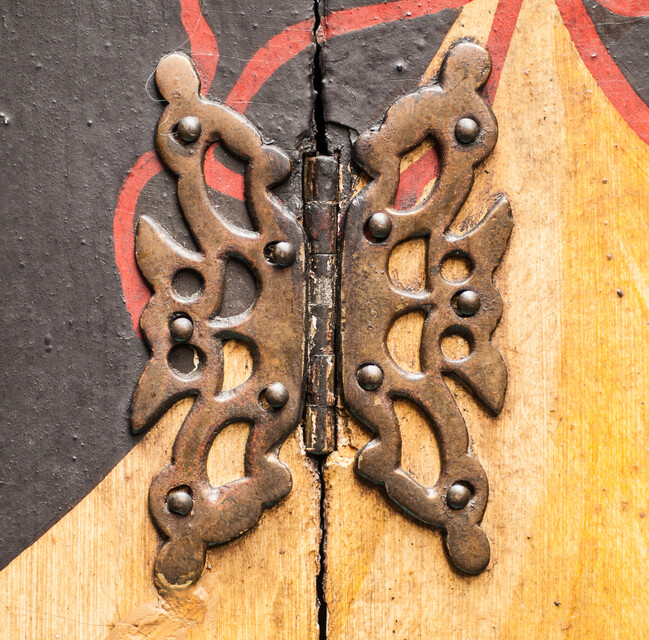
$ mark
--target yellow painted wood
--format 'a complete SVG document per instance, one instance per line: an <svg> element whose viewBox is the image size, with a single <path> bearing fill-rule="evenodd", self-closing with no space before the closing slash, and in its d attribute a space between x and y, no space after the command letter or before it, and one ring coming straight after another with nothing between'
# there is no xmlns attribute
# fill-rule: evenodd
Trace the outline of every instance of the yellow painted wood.
<svg viewBox="0 0 649 640"><path fill-rule="evenodd" d="M404 516L377 488L358 479L353 470L353 456L371 435L348 417L341 423L339 450L329 460L326 473L327 521L327 592L330 640L358 638L416 640L638 639L647 637L649 602L649 437L645 406L649 376L649 255L646 248L649 235L649 149L614 110L580 59L552 0L525 0L493 106L502 132L495 152L478 174L474 190L462 215L476 217L493 191L504 190L512 202L515 226L508 252L496 278L505 302L505 316L494 337L509 365L509 386L503 414L493 419L458 385L449 383L467 420L474 451L488 473L491 494L483 525L491 540L492 562L485 574L466 578L453 571L444 556L440 535ZM422 480L432 484L439 466L430 428L416 408L402 404L397 409L404 436L404 464ZM475 1L465 9L446 42L451 43L461 31L485 43L495 3ZM392 334L392 349L407 360L412 349L411 327ZM442 54L433 61L428 75L434 75Z"/></svg>
<svg viewBox="0 0 649 640"><path fill-rule="evenodd" d="M152 477L169 463L171 447L179 427L193 400L187 399L176 404L144 438L83 501L0 573L0 639L7 640L246 640L262 638L317 639L316 581L320 532L317 476L302 449L300 432L293 435L282 448L280 458L291 467L294 489L276 508L268 510L254 529L231 543L208 551L207 569L195 588L159 596L153 585L153 562L160 541L148 515L147 496ZM216 450L210 453L210 478L233 477L241 465L241 427L231 426L216 439ZM232 341L225 348L225 387L231 389L247 377L251 365L247 349Z"/></svg>

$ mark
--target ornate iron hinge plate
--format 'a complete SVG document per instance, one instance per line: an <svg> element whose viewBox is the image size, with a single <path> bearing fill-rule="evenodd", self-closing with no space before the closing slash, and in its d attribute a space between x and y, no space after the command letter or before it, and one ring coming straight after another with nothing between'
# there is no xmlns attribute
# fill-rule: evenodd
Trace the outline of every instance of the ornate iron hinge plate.
<svg viewBox="0 0 649 640"><path fill-rule="evenodd" d="M319 403L316 380L333 381L336 366L346 407L377 435L356 457L359 474L385 487L389 496L412 516L445 532L452 562L465 573L480 573L489 563L489 543L480 525L489 495L484 469L470 453L466 425L442 376L457 374L495 414L502 408L506 382L505 362L489 340L502 314L502 302L491 278L505 250L513 224L507 199L499 194L480 223L458 238L447 231L471 191L474 167L491 153L497 138L496 120L479 92L492 68L487 52L475 44L460 41L448 52L438 81L394 102L381 126L362 135L353 146L354 158L372 181L353 199L345 217L341 251L337 250L335 233L313 244L310 258L302 225L269 190L290 175L290 162L283 152L265 143L248 119L199 95L199 79L190 59L178 53L164 57L157 69L156 82L168 105L159 122L155 141L162 160L178 177L178 199L199 250L189 252L147 216L139 221L136 237L136 261L155 292L140 320L153 354L134 392L131 424L137 433L149 427L179 398L190 395L197 397L177 436L170 465L155 478L150 489L150 511L165 539L154 568L158 585L184 586L196 581L202 572L207 546L228 542L256 524L265 508L281 500L291 490L291 473L278 459L280 446L302 419L305 390L308 315L316 313L328 328L335 318L336 268L340 269L338 352L311 337L308 413L312 450L331 451L332 386L322 385L330 399ZM241 229L224 219L210 202L202 168L207 148L217 141L246 162L245 198L255 231ZM441 474L434 487L424 487L401 467L401 438L393 401L404 397L416 403L431 420L441 453ZM429 137L433 139L440 155L440 173L432 192L421 204L402 212L394 209L402 156ZM207 473L207 457L213 440L224 427L235 421L247 421L251 428L245 454L245 477L220 487L211 486ZM426 313L421 344L421 371L405 371L393 360L386 343L389 330L397 317L416 309ZM427 249L426 283L421 292L406 291L390 279L388 262L393 248L411 238L425 238ZM227 260L241 260L256 277L257 299L249 310L231 318L219 317ZM251 378L234 390L223 390L223 342L234 337L248 345L254 360ZM466 259L470 273L460 283L445 280L441 265L450 255ZM467 343L470 354L456 361L444 355L441 344L448 335L457 335ZM327 198L313 197L318 215L336 216ZM323 309L316 288L326 285L331 308ZM328 430L323 436L313 432L321 422ZM308 298L307 273L313 282Z"/></svg>

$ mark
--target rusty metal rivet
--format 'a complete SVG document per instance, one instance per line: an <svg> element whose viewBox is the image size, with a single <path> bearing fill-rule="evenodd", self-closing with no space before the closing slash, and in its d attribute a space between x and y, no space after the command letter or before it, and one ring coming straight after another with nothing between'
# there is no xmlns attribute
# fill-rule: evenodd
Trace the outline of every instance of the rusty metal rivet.
<svg viewBox="0 0 649 640"><path fill-rule="evenodd" d="M282 383L276 382L267 387L264 393L265 399L272 408L282 408L288 401L289 397L289 393L286 387Z"/></svg>
<svg viewBox="0 0 649 640"><path fill-rule="evenodd" d="M169 510L179 515L187 515L192 511L194 503L192 496L187 491L181 490L177 490L168 494L167 499L167 505Z"/></svg>
<svg viewBox="0 0 649 640"><path fill-rule="evenodd" d="M456 123L455 132L456 138L461 142L467 144L473 142L479 134L479 127L476 121L471 118L466 117L461 119Z"/></svg>
<svg viewBox="0 0 649 640"><path fill-rule="evenodd" d="M384 374L380 367L374 364L368 364L359 368L357 372L357 378L360 386L364 389L370 391L375 390L383 384Z"/></svg>
<svg viewBox="0 0 649 640"><path fill-rule="evenodd" d="M472 316L479 310L481 303L479 295L475 291L467 290L459 294L456 299L456 308L459 314L463 316Z"/></svg>
<svg viewBox="0 0 649 640"><path fill-rule="evenodd" d="M289 266L295 262L296 256L296 251L294 246L288 242L282 241L274 245L271 252L272 261L276 264L283 267Z"/></svg>
<svg viewBox="0 0 649 640"><path fill-rule="evenodd" d="M472 491L467 485L460 483L455 483L448 489L446 501L449 507L456 510L463 509L468 503L472 496Z"/></svg>
<svg viewBox="0 0 649 640"><path fill-rule="evenodd" d="M448 491L446 495L446 504L453 509L464 509L471 499L473 493L470 488L460 482L456 482Z"/></svg>
<svg viewBox="0 0 649 640"><path fill-rule="evenodd" d="M184 116L178 123L177 127L177 131L179 138L188 144L197 140L201 134L201 124L199 119L194 116Z"/></svg>
<svg viewBox="0 0 649 640"><path fill-rule="evenodd" d="M177 315L171 322L169 328L171 336L176 342L186 342L192 337L194 330L194 326L192 321L187 315Z"/></svg>
<svg viewBox="0 0 649 640"><path fill-rule="evenodd" d="M373 213L368 222L368 227L369 231L374 238L381 240L387 238L391 232L392 228L392 222L389 216L383 212Z"/></svg>

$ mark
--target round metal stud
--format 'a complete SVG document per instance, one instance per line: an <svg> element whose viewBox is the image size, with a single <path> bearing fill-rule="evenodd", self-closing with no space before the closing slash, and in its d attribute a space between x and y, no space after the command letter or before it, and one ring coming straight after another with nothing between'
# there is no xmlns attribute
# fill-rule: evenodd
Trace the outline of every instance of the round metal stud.
<svg viewBox="0 0 649 640"><path fill-rule="evenodd" d="M377 239L382 240L388 237L392 229L392 222L389 216L383 212L373 213L368 222L368 229L372 236Z"/></svg>
<svg viewBox="0 0 649 640"><path fill-rule="evenodd" d="M184 116L178 123L177 127L177 131L179 138L188 144L197 140L201 134L201 124L199 119L194 116Z"/></svg>
<svg viewBox="0 0 649 640"><path fill-rule="evenodd" d="M183 516L188 515L192 511L194 503L192 496L187 492L183 490L177 490L168 494L167 499L167 506L170 511Z"/></svg>
<svg viewBox="0 0 649 640"><path fill-rule="evenodd" d="M375 390L380 387L383 382L384 376L383 372L379 366L372 364L368 364L359 368L357 372L357 378L360 386L364 389L370 391Z"/></svg>
<svg viewBox="0 0 649 640"><path fill-rule="evenodd" d="M272 384L265 390L264 395L265 399L272 408L282 408L288 401L289 397L289 393L286 387L282 383L276 382Z"/></svg>
<svg viewBox="0 0 649 640"><path fill-rule="evenodd" d="M479 310L481 303L479 295L475 291L467 290L459 294L456 299L456 308L459 314L463 316L472 316Z"/></svg>
<svg viewBox="0 0 649 640"><path fill-rule="evenodd" d="M274 245L271 252L272 261L276 264L283 267L289 266L295 262L296 256L296 251L294 246L288 242L282 241Z"/></svg>
<svg viewBox="0 0 649 640"><path fill-rule="evenodd" d="M173 339L177 342L186 342L193 336L194 326L192 320L187 316L183 315L179 315L172 320L169 327L170 333Z"/></svg>
<svg viewBox="0 0 649 640"><path fill-rule="evenodd" d="M447 493L446 501L449 507L456 510L463 509L468 503L472 496L472 490L467 485L460 483L454 483L449 489Z"/></svg>
<svg viewBox="0 0 649 640"><path fill-rule="evenodd" d="M465 144L471 143L477 138L479 131L479 127L476 121L471 118L466 117L461 119L456 123L455 132L456 138L461 142Z"/></svg>

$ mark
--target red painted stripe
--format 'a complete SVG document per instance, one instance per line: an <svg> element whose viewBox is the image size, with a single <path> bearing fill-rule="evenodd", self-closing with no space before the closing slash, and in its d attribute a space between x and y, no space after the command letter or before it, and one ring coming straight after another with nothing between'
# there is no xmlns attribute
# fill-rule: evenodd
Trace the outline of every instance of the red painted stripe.
<svg viewBox="0 0 649 640"><path fill-rule="evenodd" d="M597 0L603 7L616 14L627 17L644 17L649 16L649 2L646 0Z"/></svg>
<svg viewBox="0 0 649 640"><path fill-rule="evenodd" d="M219 56L217 41L212 31L206 21L201 10L199 0L180 0L181 8L181 21L189 37L192 58L195 63L201 79L201 94L206 95L212 83L217 67Z"/></svg>
<svg viewBox="0 0 649 640"><path fill-rule="evenodd" d="M489 104L493 104L499 84L503 66L509 49L522 4L522 0L500 0L496 10L486 48L491 55L493 68L484 90L485 98Z"/></svg>
<svg viewBox="0 0 649 640"><path fill-rule="evenodd" d="M139 319L150 296L150 291L137 266L134 250L134 217L138 199L142 190L152 178L164 169L155 151L149 151L139 158L129 172L120 192L114 217L113 232L115 260L119 271L126 305L132 320L134 330L140 336ZM244 188L242 176L219 163L208 150L205 162L205 173L207 184L215 190L243 201Z"/></svg>
<svg viewBox="0 0 649 640"><path fill-rule="evenodd" d="M116 260L120 271L124 293L135 330L139 333L139 317L150 294L136 266L133 249L133 221L138 195L146 184L162 167L154 152L148 152L134 165L121 191L114 222ZM314 21L308 20L293 25L276 36L254 54L227 98L225 103L242 113L257 92L274 72L313 42L312 29ZM400 19L410 19L438 12L444 9L464 6L469 0L399 0L399 1L336 11L324 17L318 36L324 39ZM181 0L181 18L190 38L193 58L197 64L202 83L202 94L206 93L213 79L218 60L218 49L215 37L204 19L197 0ZM243 200L243 177L228 169L208 153L205 164L206 181L209 186L230 196ZM437 172L436 153L432 150L404 173L398 199L404 203L415 197L416 184L422 189Z"/></svg>
<svg viewBox="0 0 649 640"><path fill-rule="evenodd" d="M272 74L298 53L313 43L312 29L313 21L309 20L293 25L273 38L253 56L227 98L225 103L240 112L244 111L256 93ZM336 11L323 17L317 37L324 41L329 38L402 19L411 19L435 13L447 8L460 8L470 0L399 0L391 2ZM436 152L432 149L411 166L402 174L395 204L397 209L407 208L409 202L415 203L422 190L432 177L437 176L438 162Z"/></svg>
<svg viewBox="0 0 649 640"><path fill-rule="evenodd" d="M132 320L135 332L140 336L139 319L150 296L150 291L138 269L134 252L134 215L139 195L148 182L164 168L155 151L149 151L139 158L128 174L121 188L114 217L113 230L115 259L119 271L126 305ZM216 39L204 17L198 0L180 0L181 8L181 20L189 38L192 56L201 79L201 94L206 95L213 80L218 63L219 53ZM237 183L225 170L220 178L214 157L210 154L210 162L206 164L206 173L213 180L215 190L221 186L226 190L239 189ZM239 192L243 193L243 186Z"/></svg>
<svg viewBox="0 0 649 640"><path fill-rule="evenodd" d="M635 92L599 38L596 29L581 0L556 0L564 22L583 61L609 100L636 133L645 143L649 143L649 108Z"/></svg>
<svg viewBox="0 0 649 640"><path fill-rule="evenodd" d="M336 11L323 17L321 27L322 37L326 39L373 26L387 23L402 19L412 19L440 12L441 10L459 8L466 4L471 0L398 0L390 2Z"/></svg>
<svg viewBox="0 0 649 640"><path fill-rule="evenodd" d="M306 20L293 25L278 34L271 39L252 56L232 89L225 102L229 106L239 112L243 113L256 93L272 74L284 64L313 42L312 38L313 20Z"/></svg>
<svg viewBox="0 0 649 640"><path fill-rule="evenodd" d="M114 217L113 230L115 260L120 274L122 288L127 309L131 316L135 332L140 336L139 318L150 296L150 292L137 267L134 250L134 215L137 202L140 193L149 180L162 171L163 167L155 151L150 151L141 156L129 172L120 192Z"/></svg>

